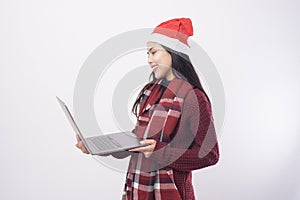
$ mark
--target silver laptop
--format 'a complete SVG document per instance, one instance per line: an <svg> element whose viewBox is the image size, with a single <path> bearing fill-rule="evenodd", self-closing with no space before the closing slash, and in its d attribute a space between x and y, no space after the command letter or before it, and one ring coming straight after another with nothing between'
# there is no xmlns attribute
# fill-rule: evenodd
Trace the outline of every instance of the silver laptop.
<svg viewBox="0 0 300 200"><path fill-rule="evenodd" d="M140 144L141 139L136 136L135 134L130 131L124 132L113 133L105 135L90 137L84 137L81 132L74 119L67 106L66 105L60 98L56 97L59 103L67 117L76 134L78 134L88 151L93 155L106 155L112 153L128 150L133 148L146 146L149 144L143 144L145 145Z"/></svg>

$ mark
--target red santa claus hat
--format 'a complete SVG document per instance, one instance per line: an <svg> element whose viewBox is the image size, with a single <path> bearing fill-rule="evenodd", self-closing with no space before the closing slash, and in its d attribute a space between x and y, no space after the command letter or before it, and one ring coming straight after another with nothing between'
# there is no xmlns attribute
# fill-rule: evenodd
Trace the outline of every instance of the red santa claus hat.
<svg viewBox="0 0 300 200"><path fill-rule="evenodd" d="M176 18L163 22L156 27L155 28L151 34L149 39L147 40L150 42L156 42L160 44L168 47L176 51L184 53L188 55L190 51L190 46L188 43L188 38L193 35L193 28L191 20L188 18Z"/></svg>

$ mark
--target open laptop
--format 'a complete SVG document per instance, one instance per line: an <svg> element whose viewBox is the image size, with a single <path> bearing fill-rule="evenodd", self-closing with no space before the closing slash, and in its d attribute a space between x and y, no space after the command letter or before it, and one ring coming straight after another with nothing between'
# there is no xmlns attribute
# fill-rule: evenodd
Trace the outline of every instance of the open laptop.
<svg viewBox="0 0 300 200"><path fill-rule="evenodd" d="M105 135L90 137L84 137L81 132L74 119L67 106L66 105L60 98L56 97L59 103L67 117L76 134L78 134L88 151L93 155L106 155L112 153L128 150L133 148L146 146L149 144L143 144L145 145L140 144L141 139L139 138L133 133L131 131L114 133Z"/></svg>

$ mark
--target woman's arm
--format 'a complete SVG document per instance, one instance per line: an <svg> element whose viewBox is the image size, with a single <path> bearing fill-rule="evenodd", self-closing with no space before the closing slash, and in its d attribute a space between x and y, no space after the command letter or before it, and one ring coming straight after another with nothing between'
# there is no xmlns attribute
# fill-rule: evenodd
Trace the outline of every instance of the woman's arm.
<svg viewBox="0 0 300 200"><path fill-rule="evenodd" d="M202 168L216 164L219 159L219 151L215 128L210 104L207 100L204 93L197 89L194 89L195 93L191 92L190 91L186 98L183 107L181 123L175 138L169 144L165 142L157 142L154 149L149 158L157 162L163 166L168 166L177 170L184 171L188 171ZM183 147L187 147L190 146L188 149Z"/></svg>

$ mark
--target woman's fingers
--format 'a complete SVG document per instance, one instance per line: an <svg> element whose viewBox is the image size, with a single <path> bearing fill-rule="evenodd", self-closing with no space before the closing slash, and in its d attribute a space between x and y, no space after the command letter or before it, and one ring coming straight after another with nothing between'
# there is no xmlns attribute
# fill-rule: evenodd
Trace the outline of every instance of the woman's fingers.
<svg viewBox="0 0 300 200"><path fill-rule="evenodd" d="M83 144L82 143L81 151L84 153L89 154L89 152Z"/></svg>
<svg viewBox="0 0 300 200"><path fill-rule="evenodd" d="M89 151L88 151L83 143L80 138L79 135L76 135L77 143L75 146L80 149L83 153L89 154Z"/></svg>
<svg viewBox="0 0 300 200"><path fill-rule="evenodd" d="M153 144L157 142L153 139L146 139L144 140L143 140L139 143L144 144Z"/></svg>
<svg viewBox="0 0 300 200"><path fill-rule="evenodd" d="M78 134L76 134L77 143L78 142L82 141L81 140Z"/></svg>
<svg viewBox="0 0 300 200"><path fill-rule="evenodd" d="M82 149L83 145L83 144L80 140L78 143L77 141L76 147L80 149Z"/></svg>
<svg viewBox="0 0 300 200"><path fill-rule="evenodd" d="M146 147L138 147L140 148L136 148L128 150L129 151L134 151L143 152L148 151L148 148Z"/></svg>
<svg viewBox="0 0 300 200"><path fill-rule="evenodd" d="M151 144L149 145L144 147L140 147L132 149L131 149L128 151L135 152L139 152L144 153L145 157L149 158L148 157L150 156L154 149L156 145L156 141L152 139L147 139L142 141L139 143L144 144Z"/></svg>
<svg viewBox="0 0 300 200"><path fill-rule="evenodd" d="M150 148L151 145L152 144L156 141L151 139L147 139L145 140L140 141L140 144L150 144L150 145L144 147L140 147L132 149L128 150L130 151L132 151L145 152L151 150L151 146Z"/></svg>
<svg viewBox="0 0 300 200"><path fill-rule="evenodd" d="M89 152L85 147L84 145L81 150L82 150L83 153L89 154Z"/></svg>

